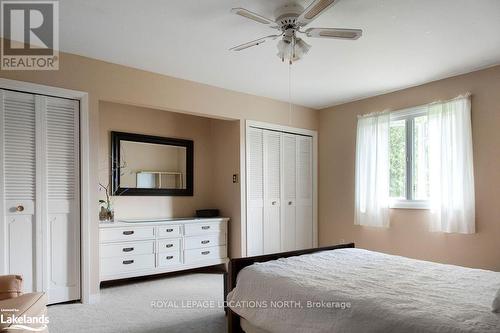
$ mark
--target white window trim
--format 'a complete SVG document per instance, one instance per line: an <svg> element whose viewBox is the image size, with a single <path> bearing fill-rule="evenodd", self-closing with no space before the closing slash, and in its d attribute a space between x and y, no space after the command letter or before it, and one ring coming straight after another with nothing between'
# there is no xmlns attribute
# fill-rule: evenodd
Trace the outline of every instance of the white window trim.
<svg viewBox="0 0 500 333"><path fill-rule="evenodd" d="M394 199L390 199L389 208L394 209L410 209L429 210L430 208L430 201L428 200L412 200L398 199L392 198Z"/></svg>
<svg viewBox="0 0 500 333"><path fill-rule="evenodd" d="M406 119L413 118L427 114L427 106L421 106L417 107L414 107L397 111L391 112L390 116L390 120L393 121L401 120Z"/></svg>
<svg viewBox="0 0 500 333"><path fill-rule="evenodd" d="M422 200L391 198L389 204L389 208L394 209L430 209L430 204L429 200ZM425 115L427 114L427 106L418 106L397 111L391 112L390 117L390 121L406 120ZM406 147L413 145L413 137L408 135L412 133L412 128L407 128L406 143ZM411 179L407 175L406 179L407 183L406 184L407 191L411 191ZM407 161L406 175L410 174L412 159Z"/></svg>

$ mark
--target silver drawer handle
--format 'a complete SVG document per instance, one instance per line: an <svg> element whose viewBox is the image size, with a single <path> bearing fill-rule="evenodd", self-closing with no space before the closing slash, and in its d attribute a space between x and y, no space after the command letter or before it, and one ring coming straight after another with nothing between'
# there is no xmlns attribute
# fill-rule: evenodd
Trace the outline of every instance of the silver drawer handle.
<svg viewBox="0 0 500 333"><path fill-rule="evenodd" d="M134 231L123 231L123 235L130 235L134 234Z"/></svg>
<svg viewBox="0 0 500 333"><path fill-rule="evenodd" d="M134 263L134 260L124 260L122 263L126 265Z"/></svg>
<svg viewBox="0 0 500 333"><path fill-rule="evenodd" d="M127 248L123 248L122 251L125 252L130 252L134 250L134 247L129 247Z"/></svg>
<svg viewBox="0 0 500 333"><path fill-rule="evenodd" d="M202 226L201 228L202 230L206 230L210 229L210 226Z"/></svg>
<svg viewBox="0 0 500 333"><path fill-rule="evenodd" d="M173 244L166 244L166 248L170 248L173 247Z"/></svg>
<svg viewBox="0 0 500 333"><path fill-rule="evenodd" d="M209 251L204 251L200 253L203 255L207 255L211 252Z"/></svg>
<svg viewBox="0 0 500 333"><path fill-rule="evenodd" d="M19 212L23 212L25 208L24 207L24 206L20 204L16 207L16 211Z"/></svg>
<svg viewBox="0 0 500 333"><path fill-rule="evenodd" d="M201 244L207 244L211 241L207 240L203 240L202 242L201 240Z"/></svg>
<svg viewBox="0 0 500 333"><path fill-rule="evenodd" d="M170 229L166 229L166 232L173 232L174 229L168 228Z"/></svg>
<svg viewBox="0 0 500 333"><path fill-rule="evenodd" d="M166 260L170 260L174 258L173 256L166 256Z"/></svg>

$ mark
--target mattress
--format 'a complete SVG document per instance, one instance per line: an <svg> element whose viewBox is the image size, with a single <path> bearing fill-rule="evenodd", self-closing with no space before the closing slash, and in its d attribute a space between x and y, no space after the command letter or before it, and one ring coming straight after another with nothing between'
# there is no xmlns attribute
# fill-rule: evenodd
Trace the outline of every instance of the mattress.
<svg viewBox="0 0 500 333"><path fill-rule="evenodd" d="M243 318L241 318L240 323L240 325L242 329L245 333L269 333L269 332L257 327L256 327L249 322Z"/></svg>
<svg viewBox="0 0 500 333"><path fill-rule="evenodd" d="M285 332L454 332L500 332L500 314L492 313L491 306L495 295L500 286L500 273L484 270L433 263L359 249L338 249L254 264L245 268L238 274L236 287L228 294L228 306L254 328L274 333Z"/></svg>

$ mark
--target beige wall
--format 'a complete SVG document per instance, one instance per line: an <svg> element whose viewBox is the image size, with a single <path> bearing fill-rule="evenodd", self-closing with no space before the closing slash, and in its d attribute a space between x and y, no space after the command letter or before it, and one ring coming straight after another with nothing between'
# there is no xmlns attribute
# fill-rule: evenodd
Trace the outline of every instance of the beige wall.
<svg viewBox="0 0 500 333"><path fill-rule="evenodd" d="M99 146L99 179L101 183L108 183L110 178L110 131L117 131L194 140L194 192L192 196L114 196L114 203L116 218L144 218L185 217L194 216L196 209L210 208L215 204L212 193L214 168L215 161L213 156L215 151L212 138L211 122L222 123L228 122L223 120L212 120L208 118L145 108L124 105L115 103L101 102L99 108L100 141ZM102 199L104 194L100 193Z"/></svg>
<svg viewBox="0 0 500 333"><path fill-rule="evenodd" d="M0 71L0 77L5 78L88 92L89 96L90 125L91 191L91 241L91 293L97 293L99 276L98 267L98 210L99 130L99 104L104 101L146 107L156 109L221 118L239 120L250 119L310 129L318 129L318 111L295 105L290 116L288 103L261 97L245 94L166 76L79 56L60 52L60 69L56 71Z"/></svg>
<svg viewBox="0 0 500 333"><path fill-rule="evenodd" d="M500 66L435 82L404 90L326 109L320 112L319 169L319 236L321 245L333 244L342 240L355 242L358 247L433 261L495 270L500 271L500 72ZM472 92L472 118L476 205L476 219L477 233L473 235L430 233L427 228L428 211L422 210L412 210L394 209L391 213L391 227L387 229L354 226L354 183L356 115L389 109L393 110L420 105L438 100L450 99L466 92Z"/></svg>
<svg viewBox="0 0 500 333"><path fill-rule="evenodd" d="M221 215L232 218L229 225L230 244L229 251L230 257L237 257L241 256L240 184L232 182L232 176L240 173L240 121L222 120L152 109L107 102L100 102L99 107L99 123L100 127L99 142L99 181L105 185L110 179L110 154L111 144L110 131L117 131L194 140L194 195L186 197L178 196L117 196L113 198L117 219L123 218L186 217L193 216L196 209L215 208L220 209ZM104 193L100 193L100 198L104 198Z"/></svg>
<svg viewBox="0 0 500 333"><path fill-rule="evenodd" d="M240 182L233 184L232 175L237 174L240 179L240 121L212 121L211 126L214 152L213 156L214 160L214 168L212 181L213 185L212 191L213 199L222 216L228 216L232 218L229 224L229 233L230 243L229 254L231 258L242 256L241 247L242 243L241 234L242 227L241 222Z"/></svg>

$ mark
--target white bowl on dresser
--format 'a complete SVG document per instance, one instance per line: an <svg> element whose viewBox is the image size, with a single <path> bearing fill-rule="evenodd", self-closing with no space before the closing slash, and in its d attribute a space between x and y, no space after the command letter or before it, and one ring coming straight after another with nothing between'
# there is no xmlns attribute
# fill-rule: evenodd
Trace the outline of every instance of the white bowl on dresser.
<svg viewBox="0 0 500 333"><path fill-rule="evenodd" d="M101 223L99 229L100 281L104 281L191 269L227 263L227 228L228 218L182 218L178 219L130 220L124 220L112 223Z"/></svg>

